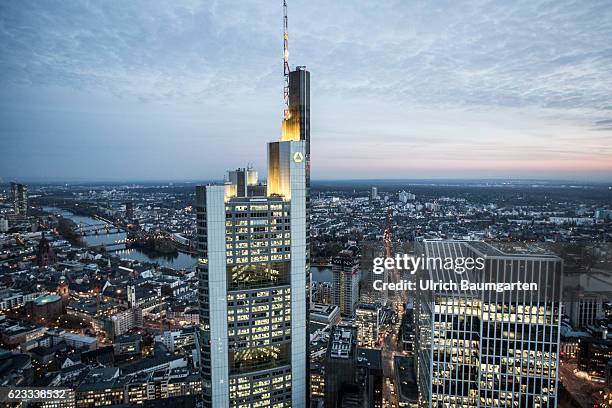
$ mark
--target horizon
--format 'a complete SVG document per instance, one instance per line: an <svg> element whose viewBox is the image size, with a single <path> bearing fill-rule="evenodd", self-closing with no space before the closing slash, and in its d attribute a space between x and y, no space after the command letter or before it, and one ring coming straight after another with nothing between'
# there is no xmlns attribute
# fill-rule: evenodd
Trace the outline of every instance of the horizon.
<svg viewBox="0 0 612 408"><path fill-rule="evenodd" d="M612 179L593 180L540 178L460 178L440 177L438 178L372 178L334 179L314 178L310 181L314 183L405 183L409 185L413 183L450 183L454 184L469 183L490 183L525 184L531 184L538 183L556 185L573 183L577 183L587 185L600 185L612 187ZM30 185L48 185L63 184L67 185L112 184L150 184L154 183L171 184L223 183L224 179L220 178L214 179L108 179L63 179L51 180L20 178L21 179L0 177L0 185L8 185L12 182L20 183ZM265 176L259 182L266 182Z"/></svg>

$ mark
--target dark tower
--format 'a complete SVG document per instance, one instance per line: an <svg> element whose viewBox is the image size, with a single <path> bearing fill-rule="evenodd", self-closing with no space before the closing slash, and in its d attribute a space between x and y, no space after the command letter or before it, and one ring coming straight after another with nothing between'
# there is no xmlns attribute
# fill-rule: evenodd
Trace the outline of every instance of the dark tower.
<svg viewBox="0 0 612 408"><path fill-rule="evenodd" d="M27 215L28 197L28 190L26 185L18 183L11 182L11 189L12 197L14 208L15 213L23 216Z"/></svg>
<svg viewBox="0 0 612 408"><path fill-rule="evenodd" d="M43 234L39 242L37 253L37 265L40 267L44 267L52 265L56 262L56 258L53 250L50 245L48 241Z"/></svg>
<svg viewBox="0 0 612 408"><path fill-rule="evenodd" d="M134 216L134 205L132 201L129 201L125 203L125 218L128 222L129 221L133 220Z"/></svg>

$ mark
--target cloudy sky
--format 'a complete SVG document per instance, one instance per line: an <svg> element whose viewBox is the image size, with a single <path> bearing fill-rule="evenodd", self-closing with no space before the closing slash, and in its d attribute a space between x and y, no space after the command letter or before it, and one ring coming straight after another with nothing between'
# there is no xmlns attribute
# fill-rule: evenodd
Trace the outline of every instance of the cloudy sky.
<svg viewBox="0 0 612 408"><path fill-rule="evenodd" d="M612 180L612 6L610 1L373 1L289 0L290 65L306 65L311 72L312 164L314 178L556 178ZM282 10L280 0L202 1L38 1L8 0L0 2L0 178L90 180L219 179L225 169L252 163L265 172L265 142L279 138L282 109Z"/></svg>

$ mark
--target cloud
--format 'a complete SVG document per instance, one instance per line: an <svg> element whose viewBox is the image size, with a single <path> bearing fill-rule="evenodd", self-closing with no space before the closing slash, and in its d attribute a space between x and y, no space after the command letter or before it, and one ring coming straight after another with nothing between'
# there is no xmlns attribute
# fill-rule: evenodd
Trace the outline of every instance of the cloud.
<svg viewBox="0 0 612 408"><path fill-rule="evenodd" d="M612 88L612 10L607 1L496 1L452 2L361 1L341 2L291 0L289 4L290 62L294 65L306 64L312 73L313 131L318 133L322 155L348 140L358 140L363 149L355 155L369 155L374 147L385 151L387 142L405 149L424 149L433 142L437 151L473 157L472 149L492 150L510 133L518 146L507 153L538 150L545 154L569 155L610 154L601 138L589 136L612 131L610 115ZM18 153L27 151L14 143L18 133L26 146L50 136L41 122L40 129L21 132L29 124L19 121L18 117L45 117L40 111L62 107L76 112L83 108L82 100L93 112L111 112L120 105L124 114L135 116L129 130L137 134L148 128L137 105L148 105L160 128L171 127L174 120L194 122L172 138L204 144L195 135L220 135L247 142L253 125L264 141L276 137L281 106L281 8L265 0L253 0L234 3L219 1L103 1L0 2L0 91L0 103L9 121L0 132ZM77 130L64 120L59 138ZM116 127L113 132L126 132L126 128ZM494 153L503 160L504 152ZM186 168L180 175L194 171Z"/></svg>

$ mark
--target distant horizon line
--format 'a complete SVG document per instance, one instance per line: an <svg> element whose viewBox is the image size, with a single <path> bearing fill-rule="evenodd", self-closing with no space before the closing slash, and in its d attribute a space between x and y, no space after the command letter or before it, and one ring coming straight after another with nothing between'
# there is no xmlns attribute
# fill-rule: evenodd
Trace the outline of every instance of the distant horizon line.
<svg viewBox="0 0 612 408"><path fill-rule="evenodd" d="M473 177L432 177L428 178L315 178L311 181L315 183L328 182L347 182L352 183L381 182L385 183L392 182L437 182L435 183L447 182L460 183L460 182L531 183L556 183L607 184L612 183L612 179L600 179L542 178L500 177L487 177L483 178ZM51 178L47 179L31 177L15 178L0 177L0 185L6 184L7 185L12 182L36 184L138 184L165 183L192 184L203 183L216 183L223 182L223 179L137 179L77 179Z"/></svg>

